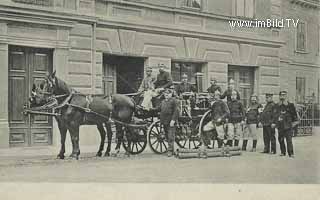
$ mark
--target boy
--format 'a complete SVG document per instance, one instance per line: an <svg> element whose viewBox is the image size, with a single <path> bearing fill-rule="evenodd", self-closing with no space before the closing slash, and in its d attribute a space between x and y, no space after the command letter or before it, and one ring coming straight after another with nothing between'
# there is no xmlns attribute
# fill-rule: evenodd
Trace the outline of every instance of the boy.
<svg viewBox="0 0 320 200"><path fill-rule="evenodd" d="M227 145L232 146L233 141L232 141L234 138L234 146L238 146L239 145L239 141L241 137L242 133L242 126L244 123L244 119L245 115L244 108L242 104L238 99L237 101L238 92L234 90L231 93L231 99L228 103L228 106L230 111L230 115L228 125L228 138Z"/></svg>
<svg viewBox="0 0 320 200"><path fill-rule="evenodd" d="M246 150L248 139L252 138L253 142L251 152L255 152L256 151L257 141L257 129L259 121L260 114L259 111L261 107L262 109L262 105L258 103L258 98L256 95L252 95L250 99L251 101L249 106L246 112L246 125L244 131L243 141L242 148L243 151L247 151Z"/></svg>
<svg viewBox="0 0 320 200"><path fill-rule="evenodd" d="M168 88L164 91L164 99L161 103L160 108L160 120L161 124L163 124L165 135L167 136L168 142L168 149L167 156L170 157L172 156L174 151L175 133L176 125L179 115L180 111L179 108L179 104L177 100L173 95L173 90Z"/></svg>

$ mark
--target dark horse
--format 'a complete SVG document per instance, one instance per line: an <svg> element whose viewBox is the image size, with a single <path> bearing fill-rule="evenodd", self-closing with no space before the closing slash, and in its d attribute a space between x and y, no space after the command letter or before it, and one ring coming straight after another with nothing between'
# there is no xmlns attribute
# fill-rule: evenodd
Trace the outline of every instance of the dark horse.
<svg viewBox="0 0 320 200"><path fill-rule="evenodd" d="M55 117L57 121L61 137L61 148L57 157L64 160L66 132L69 131L72 143L72 152L70 157L78 159L80 154L79 141L79 129L80 125L96 125L100 133L101 139L99 149L96 155L101 157L104 148L105 138L107 134L108 144L105 156L110 156L112 133L110 122L110 117L116 120L126 123L130 123L135 109L135 105L131 98L124 95L118 94L113 95L110 100L107 96L89 96L76 92L63 81L55 76L55 72L50 75L37 86L33 86L32 96L30 99L31 107L40 106L49 101L52 96L56 96L59 104L68 101L66 105L58 109L60 114L61 115ZM123 138L123 128L121 124L116 123L117 141L115 150L118 154ZM86 112L86 108L99 114L98 115L91 112ZM107 127L105 132L104 125Z"/></svg>

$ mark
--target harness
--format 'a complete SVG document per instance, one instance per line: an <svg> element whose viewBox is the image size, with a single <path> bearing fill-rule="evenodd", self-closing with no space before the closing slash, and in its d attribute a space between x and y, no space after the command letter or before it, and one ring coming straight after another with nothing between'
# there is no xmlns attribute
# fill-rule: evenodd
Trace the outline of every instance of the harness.
<svg viewBox="0 0 320 200"><path fill-rule="evenodd" d="M53 96L49 98L49 102L41 106L29 108L27 109L26 105L25 104L23 113L24 115L31 114L45 115L54 116L58 116L62 115L60 113L56 113L55 110L59 109L65 106L70 100L73 94L73 92L69 93L71 94L66 94ZM67 96L67 98L60 104L58 104L58 100L56 99L64 97ZM47 112L47 110L51 110L52 108L52 112Z"/></svg>

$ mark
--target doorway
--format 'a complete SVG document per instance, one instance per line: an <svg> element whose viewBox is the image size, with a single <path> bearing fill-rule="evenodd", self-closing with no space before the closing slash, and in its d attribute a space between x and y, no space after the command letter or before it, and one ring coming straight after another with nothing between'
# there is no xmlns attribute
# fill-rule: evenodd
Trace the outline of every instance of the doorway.
<svg viewBox="0 0 320 200"><path fill-rule="evenodd" d="M139 57L116 56L114 55L105 55L103 59L104 67L104 74L103 78L104 92L105 95L109 95L115 93L121 94L125 94L134 93L138 91L139 87L144 75L144 66L145 58Z"/></svg>
<svg viewBox="0 0 320 200"><path fill-rule="evenodd" d="M8 106L9 116L9 125L10 133L9 142L10 146L27 146L52 145L52 117L47 116L23 115L23 105L28 104L28 99L31 95L31 91L33 83L38 83L44 79L48 72L52 73L52 50L48 49L22 47L16 46L9 46L9 53L8 57L9 65L9 93L8 97L9 102Z"/></svg>
<svg viewBox="0 0 320 200"><path fill-rule="evenodd" d="M228 69L228 83L232 78L235 82L235 89L239 91L240 95L241 102L243 103L244 107L246 107L249 105L250 97L253 93L254 89L254 72L255 68L253 67L239 66L230 66L229 64Z"/></svg>

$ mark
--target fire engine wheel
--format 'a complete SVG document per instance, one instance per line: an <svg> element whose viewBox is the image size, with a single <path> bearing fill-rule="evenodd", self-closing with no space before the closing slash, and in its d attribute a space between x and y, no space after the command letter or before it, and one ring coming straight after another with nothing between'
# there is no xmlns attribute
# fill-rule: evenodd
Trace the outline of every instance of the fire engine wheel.
<svg viewBox="0 0 320 200"><path fill-rule="evenodd" d="M124 137L122 145L127 152L133 155L142 153L145 149L147 145L147 130L144 128L124 128Z"/></svg>
<svg viewBox="0 0 320 200"><path fill-rule="evenodd" d="M150 126L148 132L148 139L149 145L152 151L157 154L162 154L167 152L168 148L168 143L165 134L163 126L160 122L161 121L154 121Z"/></svg>

